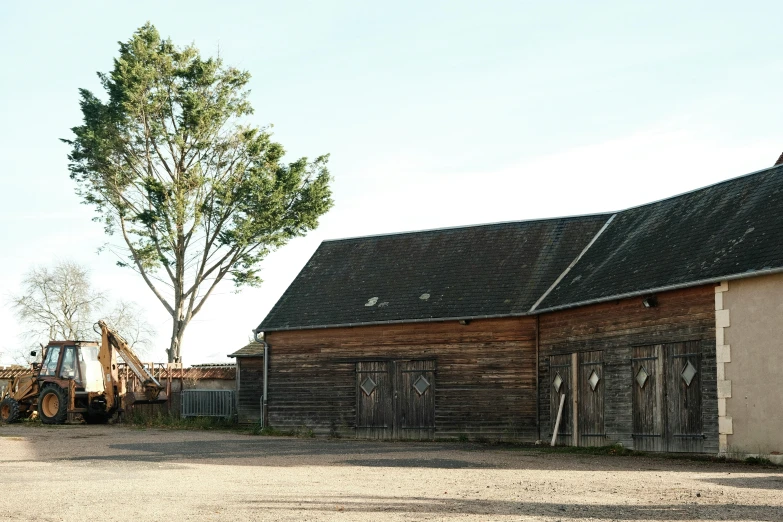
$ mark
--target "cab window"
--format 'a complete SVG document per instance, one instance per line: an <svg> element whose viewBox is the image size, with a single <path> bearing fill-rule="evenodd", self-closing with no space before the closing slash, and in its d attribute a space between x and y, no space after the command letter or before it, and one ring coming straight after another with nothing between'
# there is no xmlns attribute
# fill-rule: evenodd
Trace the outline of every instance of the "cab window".
<svg viewBox="0 0 783 522"><path fill-rule="evenodd" d="M59 346L50 346L47 351L41 368L40 375L45 376L55 376L56 368L60 353L61 347Z"/></svg>
<svg viewBox="0 0 783 522"><path fill-rule="evenodd" d="M62 364L59 376L60 378L69 379L77 379L75 363L75 346L66 346L64 349Z"/></svg>

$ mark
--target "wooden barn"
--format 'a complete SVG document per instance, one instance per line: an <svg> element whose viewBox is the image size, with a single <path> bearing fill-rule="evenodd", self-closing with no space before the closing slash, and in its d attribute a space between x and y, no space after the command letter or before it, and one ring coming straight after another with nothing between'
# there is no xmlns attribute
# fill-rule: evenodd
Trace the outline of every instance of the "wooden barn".
<svg viewBox="0 0 783 522"><path fill-rule="evenodd" d="M783 372L783 169L778 166L678 196L616 213L386 235L324 242L257 329L264 338L253 353L237 353L241 419L283 428L307 427L321 433L378 438L472 438L532 440L550 439L559 413L558 443L599 446L618 442L630 448L658 451L773 453L783 451L783 420L773 412L783 401L783 392L771 386ZM262 406L265 364L267 369L265 410Z"/></svg>
<svg viewBox="0 0 783 522"><path fill-rule="evenodd" d="M397 234L324 242L259 327L268 346L268 425L285 429L307 426L317 431L351 436L386 438L472 437L537 439L536 360L536 318L525 314L603 226L609 216L599 215ZM238 352L240 420L258 420L262 392L258 377L263 375L263 359Z"/></svg>

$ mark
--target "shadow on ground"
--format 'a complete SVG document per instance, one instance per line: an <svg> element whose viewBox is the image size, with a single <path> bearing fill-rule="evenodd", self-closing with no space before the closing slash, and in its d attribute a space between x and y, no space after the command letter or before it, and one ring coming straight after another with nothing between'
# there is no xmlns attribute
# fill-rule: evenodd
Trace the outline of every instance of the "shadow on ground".
<svg viewBox="0 0 783 522"><path fill-rule="evenodd" d="M437 457L427 458L405 458L405 453L435 453L469 449L465 445L405 444L390 444L359 441L330 441L313 439L275 438L249 438L245 439L227 439L218 441L149 442L125 444L108 444L108 449L113 450L110 455L73 456L63 460L112 460L150 462L162 462L176 460L201 460L230 459L232 465L242 464L239 460L247 460L248 465L263 465L265 459L275 459L275 465L287 465L279 459L287 457L319 457L319 464L376 467L407 467L452 469L490 467L494 468L517 467L510 463L503 465L491 465L479 461ZM474 445L471 450L480 457L482 450L481 445ZM301 465L301 460L297 459L295 465Z"/></svg>
<svg viewBox="0 0 783 522"><path fill-rule="evenodd" d="M567 470L574 469L575 462L579 462L579 469L604 470L627 469L630 461L634 462L634 467L648 471L680 471L686 468L691 471L694 465L711 472L729 471L747 473L774 473L779 470L737 463L713 462L698 462L654 456L623 456L561 454L530 449L525 451L470 443L447 443L387 442L352 440L305 439L268 437L245 437L216 440L189 440L173 442L154 442L154 433L150 432L150 442L106 445L106 455L85 455L68 457L63 460L92 460L152 462L181 461L208 461L219 464L223 459L232 465L258 466L268 464L278 466L301 465L302 459L291 459L290 465L286 457L313 457L309 462L320 465L377 467L452 469L481 468L486 469Z"/></svg>
<svg viewBox="0 0 783 522"><path fill-rule="evenodd" d="M555 517L560 520L577 519L601 519L627 521L641 520L674 521L709 519L735 521L752 520L762 522L780 522L783 518L783 509L777 506L760 505L710 504L673 505L662 504L656 505L589 504L571 505L541 502L524 502L501 500L478 500L444 499L428 497L405 497L359 496L342 499L331 497L320 500L309 498L305 500L266 500L250 501L257 508L273 511L312 512L331 511L373 513L413 513L441 515L449 514L498 516L503 515L514 515L524 517ZM243 506L249 502L243 501Z"/></svg>
<svg viewBox="0 0 783 522"><path fill-rule="evenodd" d="M452 442L385 442L350 439L336 439L250 436L228 432L157 430L130 430L109 426L60 429L13 429L2 435L33 442L29 447L42 460L158 463L199 462L245 466L301 466L303 462L316 465L405 468L460 469L589 470L627 470L631 467L643 471L694 471L694 467L704 472L740 472L744 474L767 475L781 472L780 468L773 468L726 462L703 462L654 456L620 456L554 452L541 448ZM761 476L756 487L746 479L727 477L723 484L716 479L716 484L746 488L781 489L780 482ZM66 452L53 453L48 442L55 439ZM66 439L73 439L72 446ZM6 462L0 454L0 462Z"/></svg>
<svg viewBox="0 0 783 522"><path fill-rule="evenodd" d="M701 479L704 482L724 486L753 489L783 490L783 474L779 475L775 475L748 477L728 477ZM783 516L781 516L781 521L783 521Z"/></svg>

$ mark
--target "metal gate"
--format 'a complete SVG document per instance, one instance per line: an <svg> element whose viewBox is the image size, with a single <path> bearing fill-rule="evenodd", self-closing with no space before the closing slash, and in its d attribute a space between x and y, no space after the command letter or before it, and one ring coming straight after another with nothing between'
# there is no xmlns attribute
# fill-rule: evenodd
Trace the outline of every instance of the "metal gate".
<svg viewBox="0 0 783 522"><path fill-rule="evenodd" d="M358 362L356 366L357 406L357 437L382 439L389 438L428 439L434 437L435 421L435 360L409 360L407 361L376 361Z"/></svg>
<svg viewBox="0 0 783 522"><path fill-rule="evenodd" d="M634 448L640 450L680 452L702 452L703 446L701 376L701 352L699 340L661 345L635 347L632 361L633 395L633 428Z"/></svg>
<svg viewBox="0 0 783 522"><path fill-rule="evenodd" d="M183 390L181 397L181 417L221 417L229 419L234 417L235 413L235 392L232 390Z"/></svg>

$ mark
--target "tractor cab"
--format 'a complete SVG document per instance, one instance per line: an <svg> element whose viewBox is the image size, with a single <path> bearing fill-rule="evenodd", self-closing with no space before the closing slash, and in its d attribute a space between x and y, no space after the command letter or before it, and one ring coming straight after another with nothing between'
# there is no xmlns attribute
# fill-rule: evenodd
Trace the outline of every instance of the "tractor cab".
<svg viewBox="0 0 783 522"><path fill-rule="evenodd" d="M64 388L69 386L68 381L74 381L77 392L87 392L100 393L104 392L104 386L103 369L98 358L100 347L98 343L90 341L51 341L43 350L42 362L38 371L38 379L43 382L53 382Z"/></svg>
<svg viewBox="0 0 783 522"><path fill-rule="evenodd" d="M62 424L69 413L80 413L87 423L105 422L113 413L116 408L116 400L107 405L107 395L115 396L116 390L106 389L114 380L111 375L104 375L104 368L100 359L101 345L93 341L51 341L43 350L42 361L38 370L37 380L39 389L38 412L42 422L49 424ZM117 367L112 363L111 368Z"/></svg>

